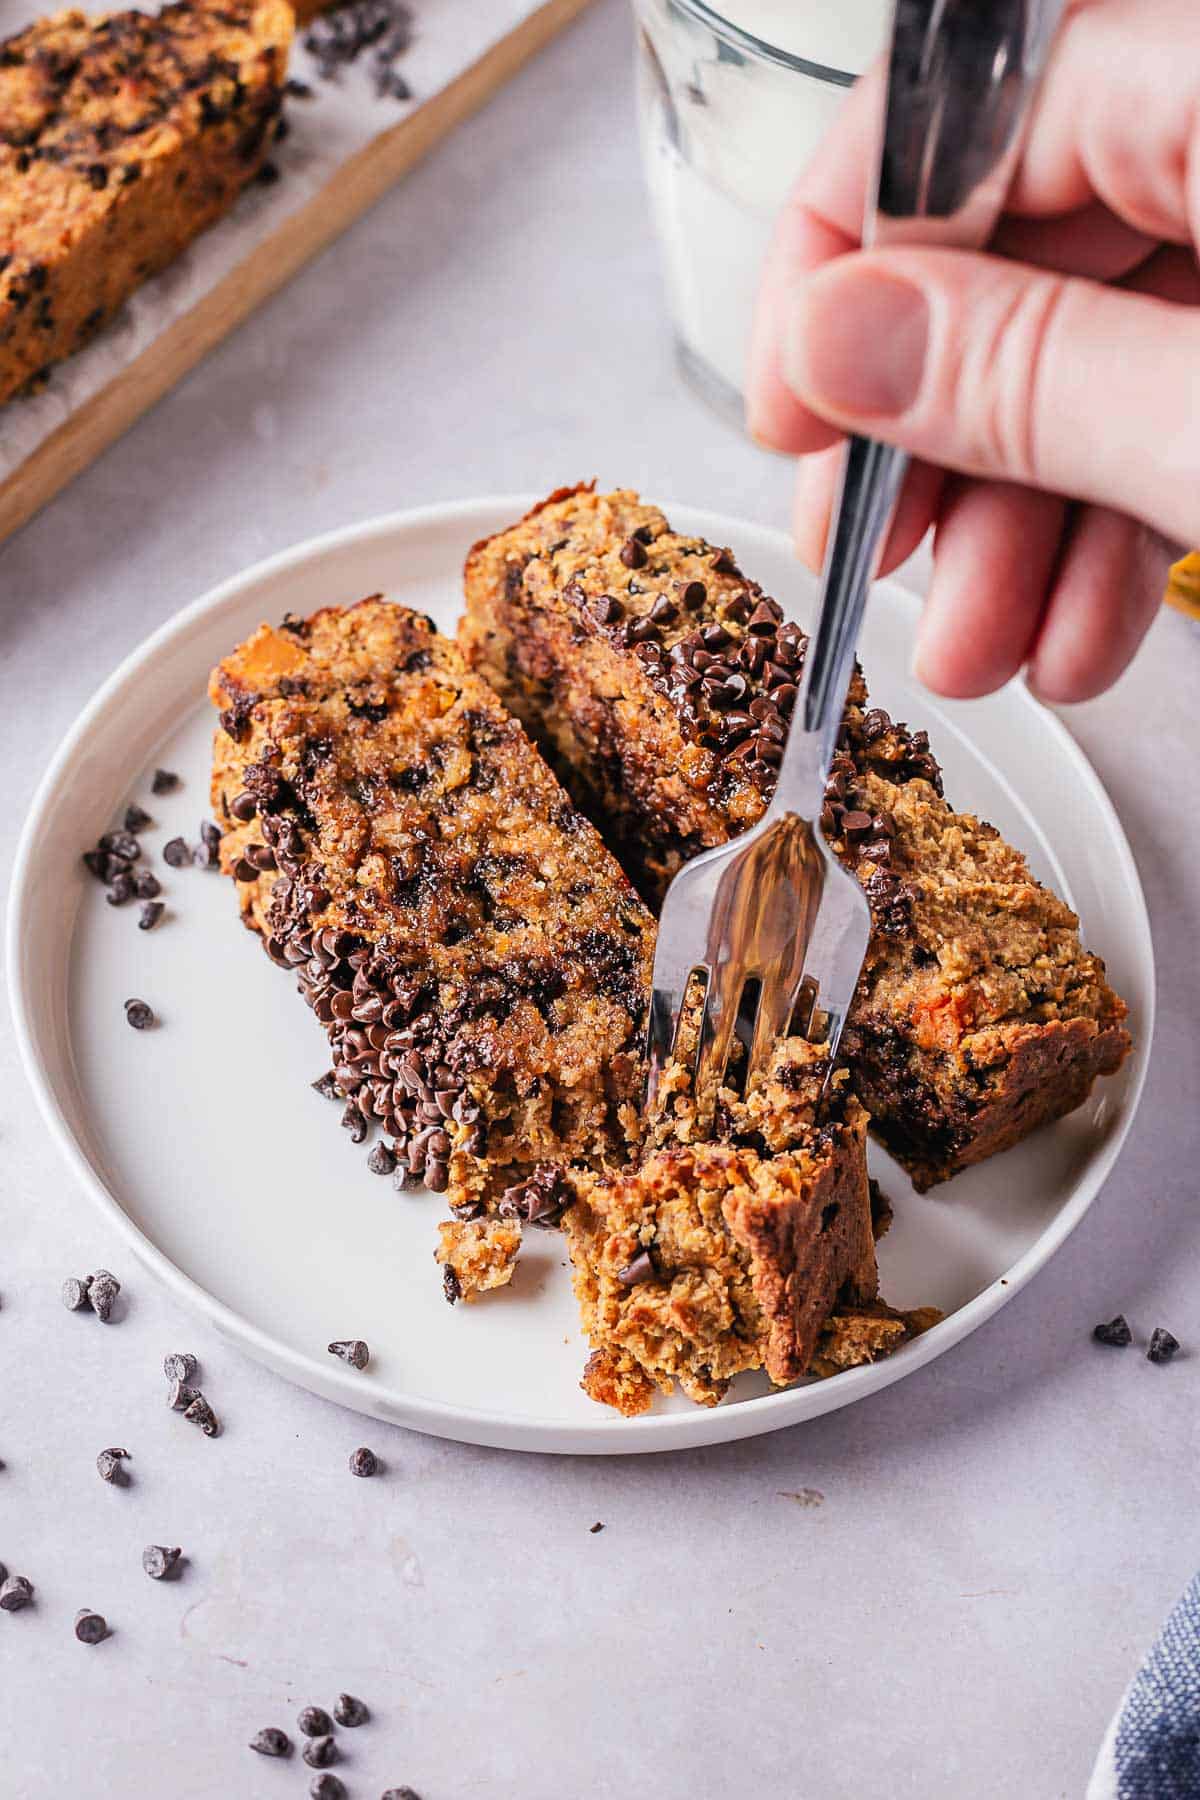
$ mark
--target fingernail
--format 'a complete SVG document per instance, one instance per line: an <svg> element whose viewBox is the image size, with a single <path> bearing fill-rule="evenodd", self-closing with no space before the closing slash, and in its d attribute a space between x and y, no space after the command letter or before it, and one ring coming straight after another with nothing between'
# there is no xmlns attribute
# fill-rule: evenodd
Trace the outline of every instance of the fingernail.
<svg viewBox="0 0 1200 1800"><path fill-rule="evenodd" d="M804 283L793 296L783 350L784 377L795 393L816 411L842 418L848 415L892 417L906 412L916 399L922 379L929 328L929 307L922 289L852 258L829 264Z"/></svg>

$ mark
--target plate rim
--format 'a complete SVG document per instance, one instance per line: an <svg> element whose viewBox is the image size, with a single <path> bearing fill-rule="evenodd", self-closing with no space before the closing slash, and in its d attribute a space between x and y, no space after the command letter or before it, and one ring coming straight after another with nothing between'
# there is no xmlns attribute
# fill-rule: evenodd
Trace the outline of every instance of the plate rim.
<svg viewBox="0 0 1200 1800"><path fill-rule="evenodd" d="M537 499L527 495L472 496L371 516L301 540L230 575L165 619L127 654L91 696L63 736L31 798L14 857L7 912L6 959L11 1009L20 1059L50 1136L89 1197L145 1267L182 1303L250 1355L305 1390L377 1419L452 1440L551 1454L642 1454L735 1441L819 1417L893 1384L943 1354L985 1324L1057 1253L1099 1195L1127 1139L1141 1102L1155 1029L1157 997L1154 945L1142 881L1123 824L1098 772L1058 715L1038 703L1020 677L1015 683L1048 724L1062 754L1113 830L1125 883L1139 915L1139 954L1146 959L1145 1020L1132 1052L1126 1113L1070 1196L1020 1257L976 1296L888 1359L842 1372L836 1379L749 1398L729 1406L621 1420L597 1410L597 1419L575 1424L379 1390L286 1344L212 1294L161 1250L130 1217L83 1150L64 1115L35 1039L35 1001L27 985L21 952L32 895L38 828L81 746L112 701L164 647L254 585L277 579L302 564L378 536L417 531L482 514L521 517ZM773 538L790 555L786 531L689 503L660 502L667 515L697 513L718 526L721 542L749 532ZM917 591L892 576L880 585L920 605Z"/></svg>

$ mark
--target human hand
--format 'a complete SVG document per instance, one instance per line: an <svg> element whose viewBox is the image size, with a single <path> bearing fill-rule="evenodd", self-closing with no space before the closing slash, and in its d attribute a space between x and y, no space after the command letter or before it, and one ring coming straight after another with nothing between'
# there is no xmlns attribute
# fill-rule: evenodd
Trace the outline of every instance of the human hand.
<svg viewBox="0 0 1200 1800"><path fill-rule="evenodd" d="M834 498L842 433L851 430L903 446L914 455L880 572L904 560L934 525L934 572L915 654L915 673L935 690L958 698L992 691L1026 664L1031 686L1048 701L1084 700L1107 687L1129 662L1157 609L1178 543L1200 544L1200 14L1196 0L1072 0L1041 91L1003 220L988 254L912 249L863 252L859 239L884 75L879 66L861 79L778 224L760 292L748 390L748 426L765 445L802 455L793 528L802 558L819 568Z"/></svg>

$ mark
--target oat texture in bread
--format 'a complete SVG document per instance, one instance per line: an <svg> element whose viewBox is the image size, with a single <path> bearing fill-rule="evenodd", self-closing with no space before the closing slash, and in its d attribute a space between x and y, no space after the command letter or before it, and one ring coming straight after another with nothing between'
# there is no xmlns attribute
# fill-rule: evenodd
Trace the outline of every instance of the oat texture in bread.
<svg viewBox="0 0 1200 1800"><path fill-rule="evenodd" d="M443 1280L446 1297L452 1304L461 1298L471 1302L479 1295L505 1286L511 1282L522 1241L522 1225L516 1220L482 1217L474 1219L446 1221L439 1226L439 1244L434 1256L443 1269Z"/></svg>
<svg viewBox="0 0 1200 1800"><path fill-rule="evenodd" d="M263 164L280 108L294 16L286 0L196 0L154 13L130 11L91 18L75 9L44 18L0 44L0 403L92 338L142 282L168 265L199 233L224 214Z"/></svg>
<svg viewBox="0 0 1200 1800"><path fill-rule="evenodd" d="M585 487L558 491L513 527L473 547L465 571L467 612L459 635L466 657L529 728L652 905L683 861L759 820L773 791L805 653L805 635L739 566L731 550L673 530L660 510L627 491L599 494ZM1032 876L1024 858L987 823L948 804L928 739L871 706L863 676L855 671L822 815L825 836L866 891L874 921L871 948L841 1048L875 1132L924 1189L993 1154L1082 1103L1097 1077L1114 1073L1130 1048L1125 1005L1107 982L1101 959L1083 948L1074 912Z"/></svg>
<svg viewBox="0 0 1200 1800"><path fill-rule="evenodd" d="M222 835L221 866L236 882L242 915L279 966L290 969L330 1040L331 1084L347 1103L346 1122L358 1138L377 1121L397 1160L396 1180L443 1190L460 1221L504 1204L509 1217L535 1224L555 1223L566 1195L557 1166L621 1164L639 1139L644 1022L654 931L651 917L592 826L572 804L520 726L427 618L377 598L259 630L214 670L209 691L221 717L215 737L212 798Z"/></svg>
<svg viewBox="0 0 1200 1800"><path fill-rule="evenodd" d="M687 1073L678 1062L666 1071L663 1118L653 1124L643 1162L616 1175L579 1175L576 1200L565 1217L574 1283L591 1349L583 1380L585 1392L629 1416L648 1410L656 1391L670 1392L676 1383L694 1402L717 1404L735 1375L762 1369L775 1385L888 1354L912 1334L912 1326L880 1302L865 1151L866 1116L841 1071L825 1086L826 1058L802 1039L780 1043L766 1072L743 1099L726 1091L720 1140L695 1137Z"/></svg>

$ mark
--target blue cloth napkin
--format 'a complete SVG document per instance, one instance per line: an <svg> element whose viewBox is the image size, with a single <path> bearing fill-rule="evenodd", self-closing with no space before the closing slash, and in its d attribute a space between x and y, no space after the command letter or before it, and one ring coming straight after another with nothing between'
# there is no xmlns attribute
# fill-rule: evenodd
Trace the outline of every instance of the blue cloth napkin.
<svg viewBox="0 0 1200 1800"><path fill-rule="evenodd" d="M1200 1800L1200 1574L1188 1586L1127 1691L1107 1733L1087 1791L1087 1800Z"/></svg>

